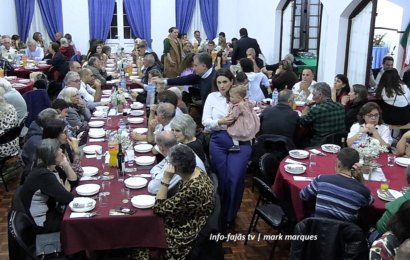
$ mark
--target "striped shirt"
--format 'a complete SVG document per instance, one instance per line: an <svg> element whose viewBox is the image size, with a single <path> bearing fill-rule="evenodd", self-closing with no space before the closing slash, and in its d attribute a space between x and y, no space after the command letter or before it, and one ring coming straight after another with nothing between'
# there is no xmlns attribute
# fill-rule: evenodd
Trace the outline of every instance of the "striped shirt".
<svg viewBox="0 0 410 260"><path fill-rule="evenodd" d="M356 180L352 178L348 178L337 174L338 175L321 175L315 178L308 186L301 190L300 194L301 200L311 200L316 198L315 217L324 217L342 220L352 222L357 222L358 212L361 207L370 205L375 201L368 187L360 183Z"/></svg>

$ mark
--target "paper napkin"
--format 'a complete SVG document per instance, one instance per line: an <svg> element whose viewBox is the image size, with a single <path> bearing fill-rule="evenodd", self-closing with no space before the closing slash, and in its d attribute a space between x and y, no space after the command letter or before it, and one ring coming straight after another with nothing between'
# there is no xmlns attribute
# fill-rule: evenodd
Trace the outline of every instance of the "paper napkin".
<svg viewBox="0 0 410 260"><path fill-rule="evenodd" d="M88 218L89 214L90 213L79 213L73 212L70 214L70 218Z"/></svg>
<svg viewBox="0 0 410 260"><path fill-rule="evenodd" d="M108 112L108 116L113 116L117 115L117 113L116 109L110 109L109 114Z"/></svg>
<svg viewBox="0 0 410 260"><path fill-rule="evenodd" d="M96 158L96 155L94 154L88 154L90 155L86 155L84 156L88 159Z"/></svg>
<svg viewBox="0 0 410 260"><path fill-rule="evenodd" d="M382 181L386 180L386 178L381 168L371 168L374 170L371 170L369 174L363 174L363 176L365 180L369 180L369 176L371 181Z"/></svg>
<svg viewBox="0 0 410 260"><path fill-rule="evenodd" d="M297 161L287 158L285 161L286 163L297 164L302 164L303 165L307 163L304 163Z"/></svg>
<svg viewBox="0 0 410 260"><path fill-rule="evenodd" d="M325 154L316 149L311 149L310 151L315 154L320 155L325 155Z"/></svg>
<svg viewBox="0 0 410 260"><path fill-rule="evenodd" d="M104 138L96 139L91 139L90 137L89 142L103 142L104 140Z"/></svg>
<svg viewBox="0 0 410 260"><path fill-rule="evenodd" d="M313 179L313 177L309 177L297 176L293 176L294 181L312 181Z"/></svg>

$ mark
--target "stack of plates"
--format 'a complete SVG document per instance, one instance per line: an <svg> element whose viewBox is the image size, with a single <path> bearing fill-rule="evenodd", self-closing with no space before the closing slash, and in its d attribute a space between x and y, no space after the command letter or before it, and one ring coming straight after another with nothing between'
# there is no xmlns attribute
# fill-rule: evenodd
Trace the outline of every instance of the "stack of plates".
<svg viewBox="0 0 410 260"><path fill-rule="evenodd" d="M297 159L304 159L308 157L309 156L309 152L302 150L291 150L290 152L289 150L289 155L294 158Z"/></svg>
<svg viewBox="0 0 410 260"><path fill-rule="evenodd" d="M92 127L100 127L104 125L106 123L103 121L91 121L90 123L89 121L89 126Z"/></svg>
<svg viewBox="0 0 410 260"><path fill-rule="evenodd" d="M144 89L140 88L135 88L137 89L131 89L132 92L136 93L140 93L144 92Z"/></svg>
<svg viewBox="0 0 410 260"><path fill-rule="evenodd" d="M96 117L103 117L104 115L104 111L100 111L96 110L98 111L93 112L93 115Z"/></svg>
<svg viewBox="0 0 410 260"><path fill-rule="evenodd" d="M96 149L102 149L102 146L98 145L87 145L89 146L85 146L83 149L84 153L89 154L95 154Z"/></svg>
<svg viewBox="0 0 410 260"><path fill-rule="evenodd" d="M134 189L139 189L145 187L147 185L148 181L147 179L139 177L133 177L125 180L124 183L125 184L127 188Z"/></svg>
<svg viewBox="0 0 410 260"><path fill-rule="evenodd" d="M148 128L136 128L132 131L134 132L138 132L136 133L142 134L146 133L148 130Z"/></svg>
<svg viewBox="0 0 410 260"><path fill-rule="evenodd" d="M142 166L146 165L150 165L154 163L155 161L155 156L137 156L135 160L137 164Z"/></svg>
<svg viewBox="0 0 410 260"><path fill-rule="evenodd" d="M398 198L402 197L404 195L400 192L395 190L390 189L386 190L386 191L383 191L379 189L378 188L377 193L378 197L383 200L388 201L393 201L397 199ZM387 191L395 198L393 198L391 197L386 194Z"/></svg>
<svg viewBox="0 0 410 260"><path fill-rule="evenodd" d="M115 64L109 63L105 65L107 66L105 67L110 68L114 68L115 66Z"/></svg>
<svg viewBox="0 0 410 260"><path fill-rule="evenodd" d="M83 176L86 176L87 177L96 175L98 172L98 168L89 166L90 167L82 167L83 171Z"/></svg>
<svg viewBox="0 0 410 260"><path fill-rule="evenodd" d="M94 108L98 111L108 111L109 107L107 106L98 106Z"/></svg>
<svg viewBox="0 0 410 260"><path fill-rule="evenodd" d="M410 164L410 158L398 157L400 158L395 158L395 160L396 164L397 164L403 167L408 167Z"/></svg>
<svg viewBox="0 0 410 260"><path fill-rule="evenodd" d="M147 195L140 195L133 197L131 200L132 205L137 208L143 209L150 208L155 205L155 196Z"/></svg>
<svg viewBox="0 0 410 260"><path fill-rule="evenodd" d="M134 124L138 124L143 122L144 120L144 118L128 118L128 122Z"/></svg>
<svg viewBox="0 0 410 260"><path fill-rule="evenodd" d="M133 116L140 116L144 114L144 111L142 110L134 110L130 112L130 115Z"/></svg>
<svg viewBox="0 0 410 260"><path fill-rule="evenodd" d="M148 144L139 144L134 147L134 148L136 152L143 153L150 152L152 150L153 146L154 145Z"/></svg>
<svg viewBox="0 0 410 260"><path fill-rule="evenodd" d="M296 106L302 107L300 106L305 106L305 103L307 102L303 101L295 101Z"/></svg>
<svg viewBox="0 0 410 260"><path fill-rule="evenodd" d="M100 189L100 185L96 184L86 184L76 187L76 189L77 193L82 196L90 196L95 194L98 193Z"/></svg>
<svg viewBox="0 0 410 260"><path fill-rule="evenodd" d="M3 78L7 80L9 81L18 79L17 78L17 76L7 76Z"/></svg>
<svg viewBox="0 0 410 260"><path fill-rule="evenodd" d="M131 109L142 109L143 108L143 104L134 104L130 105Z"/></svg>
<svg viewBox="0 0 410 260"><path fill-rule="evenodd" d="M297 174L302 174L306 171L306 167L302 165L298 164L288 164L284 166L286 172L291 173L289 174L294 174L299 175Z"/></svg>
<svg viewBox="0 0 410 260"><path fill-rule="evenodd" d="M69 205L70 209L74 212L85 212L90 211L94 209L96 205L96 201L94 199L83 197L76 197L78 198L74 198L74 200L69 203Z"/></svg>
<svg viewBox="0 0 410 260"><path fill-rule="evenodd" d="M341 147L337 145L331 144L325 144L321 146L321 149L326 152L331 153L338 153L340 151Z"/></svg>
<svg viewBox="0 0 410 260"><path fill-rule="evenodd" d="M89 131L88 135L90 136L88 137L95 138L100 138L105 136L106 134L104 130L102 129L97 129L94 131Z"/></svg>

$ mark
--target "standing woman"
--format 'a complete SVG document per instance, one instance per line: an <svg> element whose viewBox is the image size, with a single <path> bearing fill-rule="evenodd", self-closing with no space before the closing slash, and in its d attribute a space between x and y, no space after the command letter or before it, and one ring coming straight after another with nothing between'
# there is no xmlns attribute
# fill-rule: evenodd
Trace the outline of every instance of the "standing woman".
<svg viewBox="0 0 410 260"><path fill-rule="evenodd" d="M338 103L342 103L342 99L345 97L346 100L350 100L349 99L348 95L350 91L350 87L348 79L345 75L341 74L337 74L339 75L336 75L333 88L331 88L331 97L333 101Z"/></svg>
<svg viewBox="0 0 410 260"><path fill-rule="evenodd" d="M182 47L179 40L178 39L178 29L175 27L171 27L169 30L169 36L165 39L164 40L164 55L166 56L164 60L164 67L165 73L167 78L173 78L179 76L180 68L179 70L181 63Z"/></svg>
<svg viewBox="0 0 410 260"><path fill-rule="evenodd" d="M244 189L244 183L247 166L252 150L250 141L244 142L239 142L240 148L240 152L230 152L229 150L233 145L232 139L227 132L227 126L233 123L233 119L228 119L227 114L230 100L229 91L234 83L234 76L230 70L226 69L221 69L216 72L213 87L213 92L209 94L204 106L202 121L203 126L207 132L212 132L210 144L210 152L215 171L218 177L221 194L221 200L228 227L232 227L241 203Z"/></svg>

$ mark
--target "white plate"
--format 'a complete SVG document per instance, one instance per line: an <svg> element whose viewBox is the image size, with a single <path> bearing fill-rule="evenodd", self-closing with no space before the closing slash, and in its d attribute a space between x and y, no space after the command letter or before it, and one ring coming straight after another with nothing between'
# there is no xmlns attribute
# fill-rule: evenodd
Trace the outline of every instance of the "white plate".
<svg viewBox="0 0 410 260"><path fill-rule="evenodd" d="M104 125L106 123L103 121L90 121L89 124L90 127L100 127Z"/></svg>
<svg viewBox="0 0 410 260"><path fill-rule="evenodd" d="M152 150L153 146L154 145L148 144L139 144L135 146L134 147L135 151L138 152L142 153L149 152Z"/></svg>
<svg viewBox="0 0 410 260"><path fill-rule="evenodd" d="M98 106L94 108L98 111L108 111L109 107L107 106Z"/></svg>
<svg viewBox="0 0 410 260"><path fill-rule="evenodd" d="M289 156L290 156L297 159L304 159L308 157L309 156L309 152L308 152L304 150L292 150L290 151L289 152Z"/></svg>
<svg viewBox="0 0 410 260"><path fill-rule="evenodd" d="M130 98L130 95L127 93L123 93L124 97L126 98Z"/></svg>
<svg viewBox="0 0 410 260"><path fill-rule="evenodd" d="M43 67L50 66L48 64L37 64L38 67Z"/></svg>
<svg viewBox="0 0 410 260"><path fill-rule="evenodd" d="M96 205L96 201L94 199L83 197L76 197L78 198L74 198L74 200L69 203L69 205L70 209L74 212L86 212L94 209ZM88 203L92 203L92 205L90 207L74 208L74 203L79 203L87 205Z"/></svg>
<svg viewBox="0 0 410 260"><path fill-rule="evenodd" d="M105 95L109 95L113 92L110 90L104 90L101 92Z"/></svg>
<svg viewBox="0 0 410 260"><path fill-rule="evenodd" d="M139 116L144 115L145 112L142 110L134 110L130 112L130 115L133 116Z"/></svg>
<svg viewBox="0 0 410 260"><path fill-rule="evenodd" d="M88 133L89 137L94 138L100 138L105 136L106 135L105 131L101 130L99 131L92 131Z"/></svg>
<svg viewBox="0 0 410 260"><path fill-rule="evenodd" d="M377 193L378 197L383 200L388 201L393 201L403 196L404 195L400 192L399 191L390 189L388 190L393 197L394 195L394 199L391 199L387 197L385 197L383 193L382 194L378 188Z"/></svg>
<svg viewBox="0 0 410 260"><path fill-rule="evenodd" d="M135 160L137 164L142 165L150 165L154 163L155 161L155 156L137 156Z"/></svg>
<svg viewBox="0 0 410 260"><path fill-rule="evenodd" d="M31 59L27 59L27 62L32 63L35 61Z"/></svg>
<svg viewBox="0 0 410 260"><path fill-rule="evenodd" d="M302 165L298 164L288 164L284 166L286 172L290 173L291 174L302 174L306 171L306 167Z"/></svg>
<svg viewBox="0 0 410 260"><path fill-rule="evenodd" d="M337 145L331 144L325 144L321 146L321 149L326 152L331 153L335 153L339 151L340 151L341 147Z"/></svg>
<svg viewBox="0 0 410 260"><path fill-rule="evenodd" d="M46 64L46 61L38 61L38 64Z"/></svg>
<svg viewBox="0 0 410 260"><path fill-rule="evenodd" d="M145 106L142 104L134 104L130 105L131 109L141 109Z"/></svg>
<svg viewBox="0 0 410 260"><path fill-rule="evenodd" d="M100 117L104 116L104 112L102 111L94 111L93 114L95 117Z"/></svg>
<svg viewBox="0 0 410 260"><path fill-rule="evenodd" d="M296 106L300 106L298 107L304 106L306 102L304 101L295 101Z"/></svg>
<svg viewBox="0 0 410 260"><path fill-rule="evenodd" d="M132 92L137 93L143 93L144 91L145 90L141 88L137 88L135 89L131 89Z"/></svg>
<svg viewBox="0 0 410 260"><path fill-rule="evenodd" d="M148 128L136 128L132 131L135 132L136 132L140 134L146 133L148 130Z"/></svg>
<svg viewBox="0 0 410 260"><path fill-rule="evenodd" d="M130 78L129 76L130 80L139 79L139 76L130 76Z"/></svg>
<svg viewBox="0 0 410 260"><path fill-rule="evenodd" d="M20 83L16 83L11 85L13 86L11 87L15 88L26 87L26 85Z"/></svg>
<svg viewBox="0 0 410 260"><path fill-rule="evenodd" d="M135 207L140 208L148 208L152 207L155 203L155 196L147 195L140 195L133 197L131 200L132 205Z"/></svg>
<svg viewBox="0 0 410 260"><path fill-rule="evenodd" d="M107 63L106 66L108 68L114 68L115 66L116 65L111 63ZM106 61L108 62L108 60Z"/></svg>
<svg viewBox="0 0 410 260"><path fill-rule="evenodd" d="M148 182L148 180L144 178L138 177L133 177L125 180L124 183L127 187L134 188L142 188L146 186Z"/></svg>
<svg viewBox="0 0 410 260"><path fill-rule="evenodd" d="M83 171L83 176L93 176L97 174L98 172L98 168L94 167L88 166L86 167L82 167Z"/></svg>
<svg viewBox="0 0 410 260"><path fill-rule="evenodd" d="M31 81L28 79L22 79L17 81L20 83L28 83Z"/></svg>
<svg viewBox="0 0 410 260"><path fill-rule="evenodd" d="M102 146L98 145L87 145L89 146L85 146L83 149L84 153L89 154L95 154L96 149L102 149Z"/></svg>
<svg viewBox="0 0 410 260"><path fill-rule="evenodd" d="M143 122L144 120L144 118L128 118L128 122L134 124L138 124Z"/></svg>
<svg viewBox="0 0 410 260"><path fill-rule="evenodd" d="M96 184L85 184L76 187L76 190L79 195L86 196L94 195L94 194L98 193L100 189L100 185Z"/></svg>
<svg viewBox="0 0 410 260"><path fill-rule="evenodd" d="M404 167L408 167L409 164L410 166L410 158L400 157L396 158L395 159L396 164L397 164Z"/></svg>
<svg viewBox="0 0 410 260"><path fill-rule="evenodd" d="M8 81L17 79L17 76L6 76L8 77L4 77L4 79L8 80Z"/></svg>
<svg viewBox="0 0 410 260"><path fill-rule="evenodd" d="M35 69L35 67L33 66L25 66L24 68L27 70Z"/></svg>
<svg viewBox="0 0 410 260"><path fill-rule="evenodd" d="M108 66L105 70L107 71L105 72L114 72L114 68L110 68Z"/></svg>

